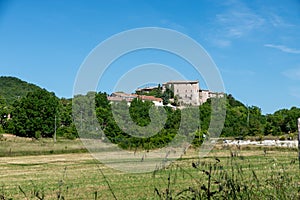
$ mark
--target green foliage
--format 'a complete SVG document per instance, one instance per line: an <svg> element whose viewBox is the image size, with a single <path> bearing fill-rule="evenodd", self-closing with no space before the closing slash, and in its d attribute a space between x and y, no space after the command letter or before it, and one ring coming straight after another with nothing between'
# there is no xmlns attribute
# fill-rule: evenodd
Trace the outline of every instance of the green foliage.
<svg viewBox="0 0 300 200"><path fill-rule="evenodd" d="M260 108L256 107L257 106L253 106L249 108L249 123L248 128L249 126L249 131L248 135L252 136L259 135L264 132L264 128L265 124L266 123L265 118L262 114Z"/></svg>
<svg viewBox="0 0 300 200"><path fill-rule="evenodd" d="M17 78L13 77L2 77L4 76L0 77L0 96L2 96L5 100L5 101L8 105L12 105L15 100L26 96L29 92L33 92L37 90L41 89L41 88L33 84L28 83Z"/></svg>
<svg viewBox="0 0 300 200"><path fill-rule="evenodd" d="M172 88L166 87L166 89L162 95L163 103L165 105L167 105L169 103L169 99L174 98L174 88Z"/></svg>
<svg viewBox="0 0 300 200"><path fill-rule="evenodd" d="M162 88L160 84L158 84L157 88L155 88L152 90L148 92L142 92L138 91L137 94L140 95L153 96L158 98L162 98L163 100L163 104L166 105L169 103L169 99L174 98L175 98L174 95L174 88L170 88L168 87L167 86L166 91L162 92ZM176 102L173 103L177 105L178 105L178 97L176 97Z"/></svg>
<svg viewBox="0 0 300 200"><path fill-rule="evenodd" d="M200 122L201 128L202 130L206 130L206 131L208 130L211 116L211 99L207 99L209 100L203 104L199 107L200 117Z"/></svg>
<svg viewBox="0 0 300 200"><path fill-rule="evenodd" d="M205 130L198 130L194 132L195 136L195 137L192 143L195 147L197 147L201 146L201 145L203 142L205 138L208 134L209 133Z"/></svg>
<svg viewBox="0 0 300 200"><path fill-rule="evenodd" d="M92 137L96 136L97 132L97 128L96 125L97 121L95 120L97 111L97 109L96 105L101 105L101 100L97 100L98 96L96 92L89 92L85 95L76 95L72 100L72 110L74 123L81 137L87 137L91 136ZM108 107L107 103L103 108ZM106 101L108 103L108 101L102 98L102 100Z"/></svg>
<svg viewBox="0 0 300 200"><path fill-rule="evenodd" d="M277 111L273 114L263 115L260 108L253 106L248 107L233 98L231 94L226 96L227 101L226 106L226 115L224 127L221 136L227 137L231 136L235 137L240 136L244 137L247 136L273 135L276 136L284 134L292 133L297 131L297 118L300 117L300 109L293 106L290 110L284 109ZM201 129L208 130L209 125L211 116L211 98L206 103L202 104L199 109L200 111Z"/></svg>
<svg viewBox="0 0 300 200"><path fill-rule="evenodd" d="M8 113L7 105L6 104L4 98L0 96L0 133L3 133L4 132L3 127L5 127L6 120Z"/></svg>
<svg viewBox="0 0 300 200"><path fill-rule="evenodd" d="M63 137L67 139L74 139L78 137L78 134L76 128L74 124L69 125L71 126L60 126L57 130L57 135L61 137Z"/></svg>
<svg viewBox="0 0 300 200"><path fill-rule="evenodd" d="M137 94L140 95L153 96L159 98L163 97L162 96L162 88L160 84L158 84L157 88L155 88L152 90L148 92L143 92L137 91Z"/></svg>
<svg viewBox="0 0 300 200"><path fill-rule="evenodd" d="M149 110L150 108L153 104L151 101L147 101L143 102L143 101L137 98L136 98L131 102L131 107L130 105L129 110L131 118L137 125L142 126L147 126L150 122Z"/></svg>
<svg viewBox="0 0 300 200"><path fill-rule="evenodd" d="M1 124L0 126L0 134L4 133L5 132ZM1 139L1 135L0 137Z"/></svg>
<svg viewBox="0 0 300 200"><path fill-rule="evenodd" d="M30 92L24 97L14 103L14 109L12 113L12 120L13 126L9 127L11 132L19 136L30 137L35 137L39 136L38 132L43 137L52 137L54 131L55 123L54 125L55 119L56 114L57 116L58 107L59 103L57 98L55 97L54 93L50 93L45 90L36 90L38 91Z"/></svg>
<svg viewBox="0 0 300 200"><path fill-rule="evenodd" d="M155 126L153 129L149 128L146 132L153 132L153 136L145 138L134 137L126 133L135 130L123 130L119 127L114 118L112 114L112 110L110 105L106 98L106 94L102 93L97 93L96 96L97 101L96 105L102 105L96 107L96 113L98 121L106 136L110 141L117 144L121 147L131 149L141 148L150 149L155 148L162 147L169 143L173 139L177 133L180 123L180 110L174 110L168 107L163 108L167 114L167 118L166 122L163 127L163 129L157 132L156 131ZM132 102L130 107L128 107L127 102L117 102L113 103L114 111L117 115L123 116L125 111L128 110L131 118L136 125L143 127L149 125L150 121L149 110L153 105L153 103L149 101L144 102L138 99L134 99ZM155 118L160 118L160 116L155 116ZM124 123L126 124L126 120Z"/></svg>
<svg viewBox="0 0 300 200"><path fill-rule="evenodd" d="M266 123L267 125L265 131L265 135L271 134L274 135L278 135L296 132L297 130L297 120L300 116L300 109L293 106L290 110L286 109L282 109L275 112L274 114L270 114L266 116Z"/></svg>
<svg viewBox="0 0 300 200"><path fill-rule="evenodd" d="M63 98L61 100L60 98L59 111L58 109L59 114L58 118L61 126L71 126L72 122L73 124L72 115L72 100Z"/></svg>
<svg viewBox="0 0 300 200"><path fill-rule="evenodd" d="M42 136L41 130L40 132L39 130L35 132L34 137L34 138L38 139L41 138L41 134Z"/></svg>
<svg viewBox="0 0 300 200"><path fill-rule="evenodd" d="M179 100L179 99L178 95L175 95L174 98L174 102L172 102L172 105L175 106L179 106L180 105Z"/></svg>
<svg viewBox="0 0 300 200"><path fill-rule="evenodd" d="M165 179L165 186L161 187L162 186L155 186L155 193L158 198L162 200L165 199L193 199L197 200L204 199L284 199L299 199L300 195L299 190L299 173L296 172L298 167L293 160L279 163L273 156L271 158L251 157L238 156L238 157L217 158L208 160L203 159L192 162L191 165L192 169L184 165L184 167L177 165L169 166L168 170L162 171L169 174ZM181 184L180 177L182 177L190 183L186 184ZM154 176L158 175L160 179L163 173L159 171L155 171ZM180 184L180 188L175 184Z"/></svg>

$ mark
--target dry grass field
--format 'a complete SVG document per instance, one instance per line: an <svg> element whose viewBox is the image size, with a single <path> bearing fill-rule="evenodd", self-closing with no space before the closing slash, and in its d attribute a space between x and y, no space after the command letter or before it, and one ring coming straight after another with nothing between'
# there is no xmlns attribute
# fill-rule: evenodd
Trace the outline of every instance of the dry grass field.
<svg viewBox="0 0 300 200"><path fill-rule="evenodd" d="M83 147L80 141L62 140L55 144L48 140L41 141L23 140L19 138L9 138L1 141L0 152L0 199L192 199L195 195L197 199L217 199L234 196L238 199L251 199L255 197L265 199L300 199L300 176L297 155L297 151L289 149L272 149L250 148L239 149L228 147L224 148L219 145L205 158L199 159L195 156L197 152L193 148L181 159L164 169L149 173L129 174L112 169L94 159L90 154L83 151ZM8 149L12 149L10 155ZM237 192L232 194L229 192Z"/></svg>

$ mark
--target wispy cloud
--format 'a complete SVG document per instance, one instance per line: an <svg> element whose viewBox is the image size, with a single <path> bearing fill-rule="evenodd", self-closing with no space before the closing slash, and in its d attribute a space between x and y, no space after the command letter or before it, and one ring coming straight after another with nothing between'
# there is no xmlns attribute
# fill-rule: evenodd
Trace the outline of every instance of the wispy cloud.
<svg viewBox="0 0 300 200"><path fill-rule="evenodd" d="M281 27L287 28L285 27L294 27L295 25L289 23L280 16L276 14L272 13L271 13L269 17L269 19L270 23L276 28Z"/></svg>
<svg viewBox="0 0 300 200"><path fill-rule="evenodd" d="M283 72L282 73L283 75L290 79L295 80L300 80L300 68L293 68L295 69L290 69Z"/></svg>
<svg viewBox="0 0 300 200"><path fill-rule="evenodd" d="M212 43L216 46L222 48L231 46L231 41L230 40L220 39L212 39Z"/></svg>
<svg viewBox="0 0 300 200"><path fill-rule="evenodd" d="M258 29L264 26L266 22L266 20L245 4L239 1L231 0L232 1L221 2L220 5L222 7L221 12L215 15L215 17L212 22L213 26L212 27L210 40L213 45L222 48L231 46L234 40L245 37L252 33Z"/></svg>
<svg viewBox="0 0 300 200"><path fill-rule="evenodd" d="M222 28L223 35L224 35L230 38L237 38L241 37L262 26L265 22L263 18L258 15L247 9L245 10L248 10L243 12L241 11L236 10L234 11L230 11L222 14L218 14L216 17L217 22Z"/></svg>
<svg viewBox="0 0 300 200"><path fill-rule="evenodd" d="M282 51L287 53L300 54L300 50L287 47L287 46L282 45L266 44L263 46L267 47L274 48Z"/></svg>

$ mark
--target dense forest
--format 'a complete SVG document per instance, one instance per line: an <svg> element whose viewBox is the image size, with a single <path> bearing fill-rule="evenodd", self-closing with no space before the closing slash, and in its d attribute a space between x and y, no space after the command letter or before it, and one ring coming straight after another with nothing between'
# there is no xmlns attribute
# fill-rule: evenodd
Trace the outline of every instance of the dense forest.
<svg viewBox="0 0 300 200"><path fill-rule="evenodd" d="M17 78L13 77L0 77L0 96L2 97L2 101L4 100L8 105L12 105L15 100L22 97L26 96L28 92L32 92L37 90L41 88L33 84L28 83Z"/></svg>
<svg viewBox="0 0 300 200"><path fill-rule="evenodd" d="M180 121L183 110L179 109L175 110L166 106L155 110L154 116L157 120L157 124L166 121L166 123L162 124L160 130L156 127L147 127L147 133L150 137L131 136L130 132L139 132L139 128L145 127L151 123L149 112L154 106L152 102L134 99L129 107L127 102L110 103L107 99L107 94L100 92L91 92L86 95L81 95L77 96L73 99L58 98L52 93L33 85L11 77L0 77L0 133L11 133L18 136L35 138L46 137L53 137L54 133L59 137L63 137L71 139L78 137L76 129L80 128L94 135L101 134L95 129L90 128L86 123L82 123L88 117L81 113L73 118L72 109L76 111L86 113L81 105L87 105L86 101L90 98L95 98L95 103L94 107L96 118L107 139L119 145L124 148L154 148L161 147L170 142L176 135L180 127ZM267 135L280 136L289 134L292 136L297 130L296 118L300 117L300 109L295 107L288 109L281 109L272 114L263 115L260 108L253 106L247 107L229 94L226 97L226 115L224 127L221 136L226 137L269 136ZM208 131L211 115L211 105L214 99L210 99L199 107L199 112L200 120L196 130L186 130L186 134L193 134L196 136L193 142L195 146L201 144L203 138L203 134L210 135ZM132 128L125 129L116 123L115 116L111 108L122 116L122 112L128 110L130 117L133 121ZM162 97L167 104L168 98L172 96L172 92L162 93L159 91L155 91L152 95ZM189 118L188 122L193 124L193 116L184 116ZM124 126L129 123L129 120L122 120ZM75 127L74 121L82 125ZM19 98L13 98L15 94ZM159 113L166 113L166 116Z"/></svg>

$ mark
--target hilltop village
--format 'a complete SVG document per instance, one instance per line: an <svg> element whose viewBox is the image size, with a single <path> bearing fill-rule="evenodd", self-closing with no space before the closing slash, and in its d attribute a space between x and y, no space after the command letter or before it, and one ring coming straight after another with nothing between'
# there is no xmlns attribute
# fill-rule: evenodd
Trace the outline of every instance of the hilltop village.
<svg viewBox="0 0 300 200"><path fill-rule="evenodd" d="M152 101L155 106L163 106L165 105L173 108L187 106L187 105L198 106L206 102L209 98L216 97L224 97L224 93L219 93L207 90L200 89L199 85L199 81L169 81L155 87L146 87L137 89L134 94L129 94L121 92L115 92L111 94L111 95L107 97L110 102L127 101L129 106L133 99L138 98L144 101Z"/></svg>

